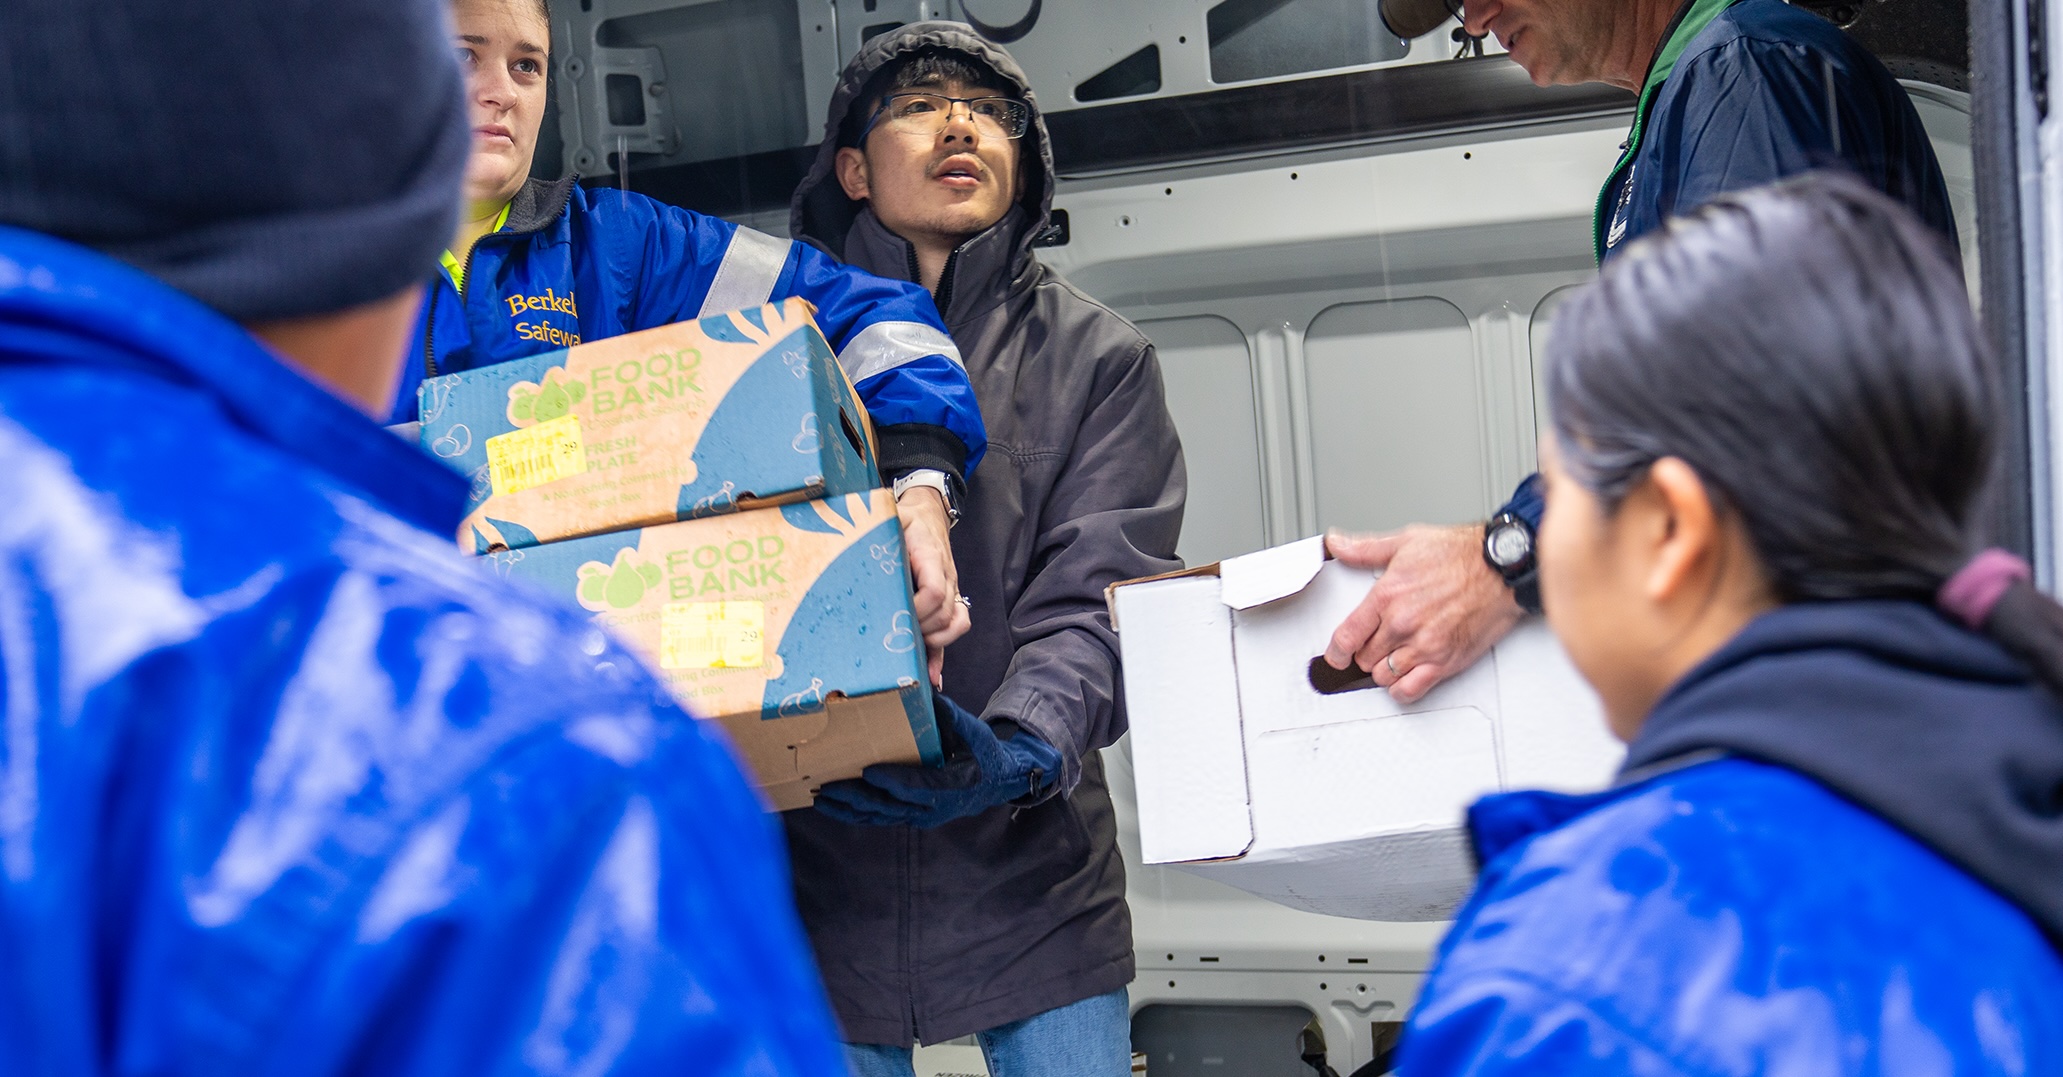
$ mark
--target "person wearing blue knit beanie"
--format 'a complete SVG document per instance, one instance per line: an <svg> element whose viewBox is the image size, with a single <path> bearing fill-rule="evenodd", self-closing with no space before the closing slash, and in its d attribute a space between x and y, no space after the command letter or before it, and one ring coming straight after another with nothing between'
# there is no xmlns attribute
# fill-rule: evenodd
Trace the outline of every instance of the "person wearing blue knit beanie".
<svg viewBox="0 0 2063 1077"><path fill-rule="evenodd" d="M381 428L427 277L455 229L472 135L442 0L0 0L0 505L0 1074L64 1074L844 1074L831 1016L793 909L777 832L725 747L677 708L652 676L578 614L510 589L451 548L466 492L462 478Z"/></svg>

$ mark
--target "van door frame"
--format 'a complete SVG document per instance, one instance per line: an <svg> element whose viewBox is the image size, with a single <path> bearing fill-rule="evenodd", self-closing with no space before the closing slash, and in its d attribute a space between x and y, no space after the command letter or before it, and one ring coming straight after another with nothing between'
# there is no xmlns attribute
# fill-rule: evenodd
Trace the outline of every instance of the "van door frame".
<svg viewBox="0 0 2063 1077"><path fill-rule="evenodd" d="M2056 121L2049 118L2045 18L2048 0L1970 0L1972 152L1977 187L1981 318L1993 349L2004 403L1998 427L2000 458L1993 509L1993 541L2031 560L2043 587L2053 589L2058 579L2052 461L2058 455L2054 441L2059 425L2048 412L2057 359L2047 328L2063 302L2046 283L2063 195L2063 174L2040 150Z"/></svg>

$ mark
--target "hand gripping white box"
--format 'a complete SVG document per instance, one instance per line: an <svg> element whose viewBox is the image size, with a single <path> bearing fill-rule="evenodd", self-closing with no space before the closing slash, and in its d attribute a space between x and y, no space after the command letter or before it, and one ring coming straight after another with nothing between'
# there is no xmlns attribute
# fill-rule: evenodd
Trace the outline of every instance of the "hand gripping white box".
<svg viewBox="0 0 2063 1077"><path fill-rule="evenodd" d="M1472 886L1475 872L1463 827L1466 806L1484 794L1513 789L1591 790L1607 785L1624 753L1605 727L1600 705L1543 622L1526 621L1482 660L1407 707L1365 678L1343 687L1312 669L1335 628L1365 595L1376 575L1328 559L1318 537L1177 574L1115 584L1108 594L1121 645L1143 860L1177 867L1298 909L1364 919L1413 922L1448 918Z"/></svg>

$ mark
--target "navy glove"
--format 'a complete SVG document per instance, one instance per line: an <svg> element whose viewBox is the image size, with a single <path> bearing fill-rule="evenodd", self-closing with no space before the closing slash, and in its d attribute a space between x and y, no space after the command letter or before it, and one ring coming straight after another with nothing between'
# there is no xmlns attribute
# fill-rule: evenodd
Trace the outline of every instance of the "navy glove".
<svg viewBox="0 0 2063 1077"><path fill-rule="evenodd" d="M934 693L934 711L947 743L957 749L943 768L887 764L869 766L860 779L829 783L819 790L817 809L842 822L865 825L905 825L928 828L1041 793L1057 779L1062 759L1055 748L1022 728L1002 737L987 723L940 693Z"/></svg>

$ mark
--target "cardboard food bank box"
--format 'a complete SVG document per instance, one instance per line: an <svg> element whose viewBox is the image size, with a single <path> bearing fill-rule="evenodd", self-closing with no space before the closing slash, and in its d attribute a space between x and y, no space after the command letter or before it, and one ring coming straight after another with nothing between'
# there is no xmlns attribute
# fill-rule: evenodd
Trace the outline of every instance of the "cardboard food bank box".
<svg viewBox="0 0 2063 1077"><path fill-rule="evenodd" d="M900 527L891 493L875 491L491 553L489 558L503 576L529 581L592 612L595 621L643 657L691 712L723 724L777 811L808 806L821 783L858 776L866 765L883 762L939 764L942 757L911 598Z"/></svg>
<svg viewBox="0 0 2063 1077"><path fill-rule="evenodd" d="M1484 794L1520 788L1597 789L1608 783L1624 753L1606 729L1598 702L1543 623L1529 620L1475 665L1404 708L1364 676L1328 676L1321 657L1331 633L1367 592L1375 574L1328 560L1316 538L1175 575L1117 584L1108 593L1121 645L1143 860L1175 866L1295 908L1364 919L1413 922L1448 918L1475 881L1463 820L1466 806Z"/></svg>
<svg viewBox="0 0 2063 1077"><path fill-rule="evenodd" d="M474 480L458 542L476 553L816 498L862 492L880 484L867 415L804 300L791 299L779 304L718 315L426 380L419 390L421 444Z"/></svg>

